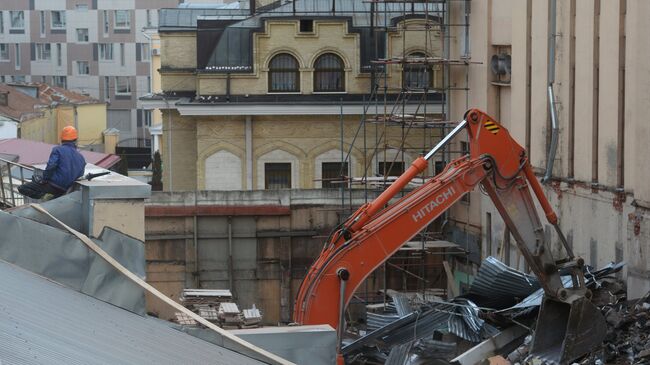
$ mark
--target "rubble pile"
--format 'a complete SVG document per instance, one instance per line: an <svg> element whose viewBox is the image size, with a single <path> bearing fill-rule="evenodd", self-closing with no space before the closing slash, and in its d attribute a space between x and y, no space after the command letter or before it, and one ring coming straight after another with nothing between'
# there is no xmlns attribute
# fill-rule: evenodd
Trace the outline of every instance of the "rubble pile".
<svg viewBox="0 0 650 365"><path fill-rule="evenodd" d="M493 257L488 257L482 264L467 294L445 301L436 297L423 299L423 296L387 291L392 300L387 306L367 305L366 329L354 328L347 333L353 338L345 339L341 350L348 364L425 364L446 363L456 357L455 361L468 350L499 336L512 337L508 342L509 349L494 349L493 353L510 354L508 359L511 364L529 362L534 359L527 358L538 310L542 302L544 294L536 277L514 270ZM647 296L636 302L625 302L626 287L615 276L623 267L624 263L612 263L598 270L586 266L585 285L594 292L592 301L604 314L609 327L609 333L603 346L587 356L579 364L650 364L650 300ZM561 276L565 287L571 286L571 276Z"/></svg>
<svg viewBox="0 0 650 365"><path fill-rule="evenodd" d="M608 325L608 332L604 344L577 363L582 364L610 364L623 365L650 364L650 292L642 298L604 306L602 310Z"/></svg>

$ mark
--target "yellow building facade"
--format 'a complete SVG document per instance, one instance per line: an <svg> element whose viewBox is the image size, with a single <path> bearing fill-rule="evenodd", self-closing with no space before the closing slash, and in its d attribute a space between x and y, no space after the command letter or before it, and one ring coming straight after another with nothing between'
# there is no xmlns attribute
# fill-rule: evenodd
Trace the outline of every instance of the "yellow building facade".
<svg viewBox="0 0 650 365"><path fill-rule="evenodd" d="M280 17L243 16L240 23L229 23L218 42L203 37L201 20L192 30L162 23L159 32L161 44L161 86L164 93L145 101L145 106L162 109L163 183L165 190L253 190L275 188L306 188L337 187L331 184L332 176L341 174L354 177L397 175L422 153L426 152L439 136L439 131L408 127L407 123L385 123L378 116L403 116L418 112L418 103L396 101L405 85L411 82L399 63L375 64L371 60L400 58L414 54L430 57L440 57L442 44L437 23L420 15L402 19L398 13L391 21L391 31L374 34L343 13L338 17ZM441 84L442 70L429 65L425 71L421 68L415 70L427 79L426 107L431 117L440 116L442 99L435 89ZM424 27L428 24L430 29L427 35L410 36L399 27ZM376 84L386 88L387 100L379 100L373 92L373 66ZM383 42L381 54L371 54L369 42ZM228 43L231 54L221 52L223 42ZM212 21L206 29L212 29L220 23ZM425 37L433 46L423 47ZM419 92L418 100L426 96Z"/></svg>

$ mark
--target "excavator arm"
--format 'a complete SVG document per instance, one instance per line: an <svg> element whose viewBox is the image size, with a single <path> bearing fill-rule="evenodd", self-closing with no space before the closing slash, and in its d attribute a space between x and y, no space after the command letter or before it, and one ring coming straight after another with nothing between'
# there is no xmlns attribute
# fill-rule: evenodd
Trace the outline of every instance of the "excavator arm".
<svg viewBox="0 0 650 365"><path fill-rule="evenodd" d="M557 219L534 174L524 149L513 139L505 128L480 110L472 109L467 112L464 120L429 153L413 162L409 169L375 200L362 206L330 235L320 255L310 269L299 290L294 310L294 321L304 324L328 324L338 329L341 338L344 324L343 314L353 294L370 274L419 232L448 209L466 193L481 185L490 197L508 227L531 270L538 278L545 293L531 352L551 362L565 363L587 352L604 338L606 326L602 316L589 300L591 294L585 286L582 271L583 261L574 257L557 223ZM386 206L411 180L427 168L429 159L461 130L467 130L471 153L453 161L439 174L392 204ZM555 227L567 253L562 259L556 260L548 243L533 200L534 194L550 224ZM565 289L559 272L564 268L569 269L573 286Z"/></svg>

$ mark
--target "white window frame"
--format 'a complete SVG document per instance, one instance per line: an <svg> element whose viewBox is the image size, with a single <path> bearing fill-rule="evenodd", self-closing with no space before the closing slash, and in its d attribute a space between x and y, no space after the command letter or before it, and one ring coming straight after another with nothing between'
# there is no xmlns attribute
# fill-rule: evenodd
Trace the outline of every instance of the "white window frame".
<svg viewBox="0 0 650 365"><path fill-rule="evenodd" d="M131 82L130 77L126 76L115 76L115 94L118 95L131 95ZM120 85L119 80L121 79L125 79L126 81L126 86L127 90L125 91L120 91Z"/></svg>
<svg viewBox="0 0 650 365"><path fill-rule="evenodd" d="M77 42L82 43L88 43L89 41L89 28L76 28L76 32ZM79 33L81 32L79 31L84 31L85 29L85 41L84 39L80 39L80 35L84 35Z"/></svg>
<svg viewBox="0 0 650 365"><path fill-rule="evenodd" d="M62 66L62 45L61 43L57 43L56 45L57 53L57 66Z"/></svg>
<svg viewBox="0 0 650 365"><path fill-rule="evenodd" d="M45 37L46 33L46 18L45 11L39 11L39 27L40 35L41 37Z"/></svg>
<svg viewBox="0 0 650 365"><path fill-rule="evenodd" d="M113 43L99 43L98 47L99 49L99 60L102 61L113 61L114 59L114 48Z"/></svg>
<svg viewBox="0 0 650 365"><path fill-rule="evenodd" d="M15 69L18 70L21 68L21 62L20 45L19 43L15 43Z"/></svg>
<svg viewBox="0 0 650 365"><path fill-rule="evenodd" d="M131 27L131 12L128 10L115 10L114 13L114 29L130 29ZM127 16L126 21L124 25L119 25L118 22L118 13L121 14L126 14Z"/></svg>
<svg viewBox="0 0 650 365"><path fill-rule="evenodd" d="M104 76L104 100L106 100L110 99L110 77L108 76Z"/></svg>
<svg viewBox="0 0 650 365"><path fill-rule="evenodd" d="M141 60L143 62L149 62L151 59L151 51L149 43L139 43Z"/></svg>
<svg viewBox="0 0 650 365"><path fill-rule="evenodd" d="M51 47L52 48L50 43L36 43L35 46L35 60L38 61L51 61L52 51Z"/></svg>
<svg viewBox="0 0 650 365"><path fill-rule="evenodd" d="M0 43L0 62L8 62L10 61L9 48L9 44L7 43Z"/></svg>
<svg viewBox="0 0 650 365"><path fill-rule="evenodd" d="M76 61L76 67L77 75L82 76L86 76L90 75L90 63L87 61ZM86 72L81 72L82 70L82 65L84 65L85 63L85 71L88 71Z"/></svg>
<svg viewBox="0 0 650 365"><path fill-rule="evenodd" d="M76 4L75 6L75 10L78 11L83 12L87 12L88 10L88 5L86 4Z"/></svg>
<svg viewBox="0 0 650 365"><path fill-rule="evenodd" d="M56 75L54 76L53 77L52 82L54 85L55 86L65 88L67 88L67 77L64 75ZM59 81L63 81L62 83Z"/></svg>
<svg viewBox="0 0 650 365"><path fill-rule="evenodd" d="M64 10L52 10L50 15L51 19L51 29L65 29L66 27L66 11ZM55 25L55 18L54 14L57 13L60 15L60 24Z"/></svg>
<svg viewBox="0 0 650 365"><path fill-rule="evenodd" d="M110 29L109 15L108 10L103 10L103 33L105 36L108 35Z"/></svg>
<svg viewBox="0 0 650 365"><path fill-rule="evenodd" d="M20 10L15 10L17 11L9 11L10 15L10 29L13 30L24 30L25 28L25 20L24 11ZM14 20L13 16L15 12L21 15L20 17L22 22L19 26L15 26L14 24Z"/></svg>

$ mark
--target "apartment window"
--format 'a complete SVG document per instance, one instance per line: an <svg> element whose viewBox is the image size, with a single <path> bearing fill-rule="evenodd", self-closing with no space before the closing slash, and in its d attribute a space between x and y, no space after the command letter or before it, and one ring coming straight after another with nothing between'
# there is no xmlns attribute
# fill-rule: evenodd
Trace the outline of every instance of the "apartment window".
<svg viewBox="0 0 650 365"><path fill-rule="evenodd" d="M424 89L430 87L432 78L431 72L431 68L419 63L404 64L403 73L403 87L407 89ZM426 54L419 52L414 52L407 57L412 58L417 58L424 59Z"/></svg>
<svg viewBox="0 0 650 365"><path fill-rule="evenodd" d="M0 75L0 83L5 83L6 81L5 77L4 75ZM2 97L2 94L0 94L0 97ZM1 102L0 102L1 105L3 103Z"/></svg>
<svg viewBox="0 0 650 365"><path fill-rule="evenodd" d="M41 61L47 61L51 60L51 44L47 43L38 43L35 45L36 51L36 60Z"/></svg>
<svg viewBox="0 0 650 365"><path fill-rule="evenodd" d="M0 34L3 34L4 32L4 12L2 11L0 11Z"/></svg>
<svg viewBox="0 0 650 365"><path fill-rule="evenodd" d="M89 75L90 72L89 67L89 62L87 61L77 61L77 71L78 75Z"/></svg>
<svg viewBox="0 0 650 365"><path fill-rule="evenodd" d="M125 95L129 95L131 94L130 79L128 76L116 76L115 79L115 93L118 94Z"/></svg>
<svg viewBox="0 0 650 365"><path fill-rule="evenodd" d="M15 67L16 69L20 69L21 67L21 59L20 48L20 44L16 43L15 46Z"/></svg>
<svg viewBox="0 0 650 365"><path fill-rule="evenodd" d="M24 75L14 75L13 78L13 82L20 83L21 83L26 81L26 76Z"/></svg>
<svg viewBox="0 0 650 365"><path fill-rule="evenodd" d="M139 43L141 58L142 61L149 61L150 59L151 53L150 48L148 43Z"/></svg>
<svg viewBox="0 0 650 365"><path fill-rule="evenodd" d="M25 25L24 24L24 12L22 11L10 11L10 21L11 29L24 29Z"/></svg>
<svg viewBox="0 0 650 365"><path fill-rule="evenodd" d="M321 92L340 92L345 90L345 76L344 63L340 57L331 53L326 53L317 58L314 64L314 91Z"/></svg>
<svg viewBox="0 0 650 365"><path fill-rule="evenodd" d="M130 29L130 11L128 10L115 10L114 17L115 15L115 28L118 29Z"/></svg>
<svg viewBox="0 0 650 365"><path fill-rule="evenodd" d="M291 188L291 163L264 163L265 175L265 189L287 189Z"/></svg>
<svg viewBox="0 0 650 365"><path fill-rule="evenodd" d="M125 53L125 45L124 43L120 43L120 62L121 66L125 66L125 58L126 60Z"/></svg>
<svg viewBox="0 0 650 365"><path fill-rule="evenodd" d="M9 45L7 44L2 43L1 45L0 43L0 61L9 61Z"/></svg>
<svg viewBox="0 0 650 365"><path fill-rule="evenodd" d="M76 29L77 37L77 41L80 42L88 42L89 40L89 33L88 28L78 28Z"/></svg>
<svg viewBox="0 0 650 365"><path fill-rule="evenodd" d="M107 76L105 76L104 79L104 100L108 100L110 96L110 91L109 87L110 83L110 78Z"/></svg>
<svg viewBox="0 0 650 365"><path fill-rule="evenodd" d="M272 58L269 64L269 92L294 92L299 91L299 82L300 78L298 61L291 55L286 53L276 55Z"/></svg>
<svg viewBox="0 0 650 365"><path fill-rule="evenodd" d="M107 10L103 10L103 17L104 33L105 35L109 33L109 14Z"/></svg>
<svg viewBox="0 0 650 365"><path fill-rule="evenodd" d="M67 77L65 76L53 76L53 82L54 86L55 86L63 88L67 88Z"/></svg>
<svg viewBox="0 0 650 365"><path fill-rule="evenodd" d="M65 11L52 11L51 14L51 25L52 29L65 29L66 25L66 16Z"/></svg>
<svg viewBox="0 0 650 365"><path fill-rule="evenodd" d="M113 44L111 43L101 43L103 44L99 44L99 59L103 61L108 61L113 60Z"/></svg>
<svg viewBox="0 0 650 365"><path fill-rule="evenodd" d="M151 27L152 26L152 22L151 11L150 9L146 9L146 23L147 27Z"/></svg>
<svg viewBox="0 0 650 365"><path fill-rule="evenodd" d="M152 92L151 85L151 78L149 75L147 78L147 92L150 93Z"/></svg>
<svg viewBox="0 0 650 365"><path fill-rule="evenodd" d="M322 188L338 188L347 185L345 185L340 182L341 178L341 175L348 175L348 163L332 162L322 162Z"/></svg>
<svg viewBox="0 0 650 365"><path fill-rule="evenodd" d="M40 11L39 14L39 28L41 37L44 37L46 33L46 15L45 11Z"/></svg>
<svg viewBox="0 0 650 365"><path fill-rule="evenodd" d="M383 162L379 162L378 167L378 174L382 176L401 176L404 171L404 163L400 161L394 161L396 162L388 161Z"/></svg>
<svg viewBox="0 0 650 365"><path fill-rule="evenodd" d="M57 66L62 66L62 45L59 43L56 44L57 52Z"/></svg>
<svg viewBox="0 0 650 365"><path fill-rule="evenodd" d="M84 12L88 11L88 5L86 4L76 4L76 7L75 7L77 11Z"/></svg>
<svg viewBox="0 0 650 365"><path fill-rule="evenodd" d="M150 110L143 110L143 114L144 124L145 127L149 127L151 126L152 118L152 111Z"/></svg>
<svg viewBox="0 0 650 365"><path fill-rule="evenodd" d="M434 171L435 175L439 174L444 170L446 166L446 162L444 161L435 161L434 164Z"/></svg>

